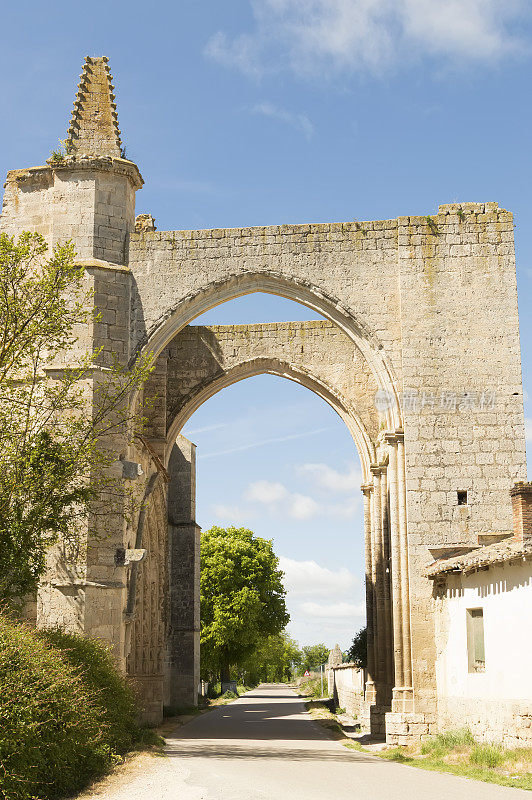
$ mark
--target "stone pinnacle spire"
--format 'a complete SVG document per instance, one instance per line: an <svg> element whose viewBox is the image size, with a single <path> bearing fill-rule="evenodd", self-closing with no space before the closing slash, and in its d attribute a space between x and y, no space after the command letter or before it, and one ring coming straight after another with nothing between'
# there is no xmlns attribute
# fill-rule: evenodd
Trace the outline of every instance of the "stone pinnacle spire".
<svg viewBox="0 0 532 800"><path fill-rule="evenodd" d="M83 156L98 157L102 156L121 157L121 140L118 125L114 91L107 57L91 57L87 56L84 63L66 142L68 154L72 156Z"/></svg>

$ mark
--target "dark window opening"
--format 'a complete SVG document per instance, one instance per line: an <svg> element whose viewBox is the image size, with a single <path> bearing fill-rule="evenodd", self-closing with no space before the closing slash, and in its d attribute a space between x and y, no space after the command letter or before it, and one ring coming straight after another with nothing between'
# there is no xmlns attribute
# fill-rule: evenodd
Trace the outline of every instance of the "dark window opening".
<svg viewBox="0 0 532 800"><path fill-rule="evenodd" d="M483 612L482 608L467 609L467 639L468 661L468 672L481 672L485 671L485 658L484 635Z"/></svg>
<svg viewBox="0 0 532 800"><path fill-rule="evenodd" d="M466 490L458 490L457 493L457 499L458 505L467 505L468 503L468 491Z"/></svg>

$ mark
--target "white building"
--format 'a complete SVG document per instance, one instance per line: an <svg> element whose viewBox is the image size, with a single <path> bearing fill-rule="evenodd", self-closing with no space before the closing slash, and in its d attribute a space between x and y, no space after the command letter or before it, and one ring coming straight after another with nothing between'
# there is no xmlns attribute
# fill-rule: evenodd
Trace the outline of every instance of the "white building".
<svg viewBox="0 0 532 800"><path fill-rule="evenodd" d="M434 585L437 690L438 696L438 726L440 730L469 727L477 740L501 742L509 746L532 746L532 484L519 484L511 490L514 513L514 533L503 540L433 564L427 572Z"/></svg>

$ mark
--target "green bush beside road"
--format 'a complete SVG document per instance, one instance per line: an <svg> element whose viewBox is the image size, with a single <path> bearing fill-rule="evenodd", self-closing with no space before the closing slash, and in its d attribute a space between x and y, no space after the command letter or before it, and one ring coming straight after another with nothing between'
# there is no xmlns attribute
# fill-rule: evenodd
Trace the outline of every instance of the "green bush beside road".
<svg viewBox="0 0 532 800"><path fill-rule="evenodd" d="M0 615L0 775L0 796L6 800L54 800L81 789L96 777L106 772L143 734L135 721L136 709L134 693L116 668L108 651L99 642L55 630L37 633Z"/></svg>

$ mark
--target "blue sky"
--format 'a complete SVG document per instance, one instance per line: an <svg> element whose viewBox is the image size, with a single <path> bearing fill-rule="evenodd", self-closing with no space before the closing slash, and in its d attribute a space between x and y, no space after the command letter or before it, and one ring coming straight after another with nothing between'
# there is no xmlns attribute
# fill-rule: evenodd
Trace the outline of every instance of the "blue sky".
<svg viewBox="0 0 532 800"><path fill-rule="evenodd" d="M3 7L0 37L0 89L2 97L0 171L42 163L65 134L84 55L108 55L115 80L120 125L129 157L137 162L147 183L137 197L137 212L152 212L160 229L173 229L392 218L403 214L433 214L441 202L494 200L515 213L524 382L531 392L532 200L530 72L532 47L532 5L526 0L217 0L76 4L56 0L52 5L24 0ZM198 446L198 520L201 525L239 523L273 539L287 575L292 632L303 644L320 640L347 645L362 620L363 572L358 459L344 425L330 408L306 389L266 375L237 384L209 400L188 423L187 430ZM244 322L310 318L307 309L271 296L253 295L212 310L202 322Z"/></svg>

